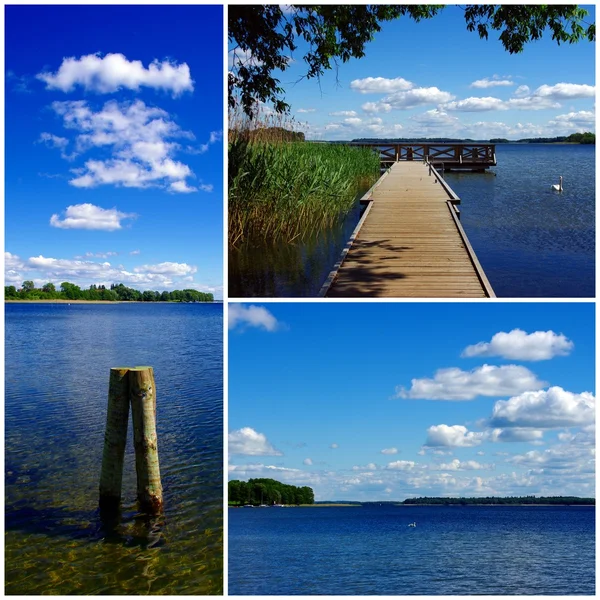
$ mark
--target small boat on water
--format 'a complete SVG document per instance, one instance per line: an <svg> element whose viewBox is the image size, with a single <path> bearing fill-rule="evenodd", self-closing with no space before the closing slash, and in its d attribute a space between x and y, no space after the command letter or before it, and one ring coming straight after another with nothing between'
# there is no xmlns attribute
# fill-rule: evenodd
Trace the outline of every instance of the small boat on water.
<svg viewBox="0 0 600 600"><path fill-rule="evenodd" d="M416 527L416 522L412 522L414 523L411 523L407 526L410 527Z"/></svg>

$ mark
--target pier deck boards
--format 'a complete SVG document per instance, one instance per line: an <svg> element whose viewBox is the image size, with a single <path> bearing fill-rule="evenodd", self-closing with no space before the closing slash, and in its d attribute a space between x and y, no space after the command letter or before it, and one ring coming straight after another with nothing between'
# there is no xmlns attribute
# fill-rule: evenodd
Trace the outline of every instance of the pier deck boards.
<svg viewBox="0 0 600 600"><path fill-rule="evenodd" d="M396 162L373 189L366 215L361 221L360 227L342 263L330 277L321 294L329 297L488 297L494 295L450 203L452 191L447 191L435 174L430 175L428 167L424 162Z"/></svg>

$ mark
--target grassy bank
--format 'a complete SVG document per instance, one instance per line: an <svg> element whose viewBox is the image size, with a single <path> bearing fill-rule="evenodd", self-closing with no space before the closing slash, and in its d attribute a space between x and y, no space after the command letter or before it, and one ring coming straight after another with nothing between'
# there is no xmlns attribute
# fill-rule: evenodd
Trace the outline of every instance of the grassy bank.
<svg viewBox="0 0 600 600"><path fill-rule="evenodd" d="M294 241L329 226L350 210L354 202L357 189L362 185L370 186L379 177L379 157L369 149L308 142L268 142L249 139L245 136L236 136L229 144L229 242L232 247L246 239Z"/></svg>

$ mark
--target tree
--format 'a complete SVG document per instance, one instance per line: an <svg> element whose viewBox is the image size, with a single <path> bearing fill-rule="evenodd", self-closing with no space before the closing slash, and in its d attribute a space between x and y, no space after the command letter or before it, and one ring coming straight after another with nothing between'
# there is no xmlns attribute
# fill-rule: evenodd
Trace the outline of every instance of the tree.
<svg viewBox="0 0 600 600"><path fill-rule="evenodd" d="M34 290L35 288L34 282L30 280L27 280L23 282L22 287L22 291L25 292L30 292Z"/></svg>
<svg viewBox="0 0 600 600"><path fill-rule="evenodd" d="M229 5L228 38L234 49L233 63L229 75L229 105L231 109L239 105L250 118L256 115L257 102L271 103L277 113L290 111L284 99L284 90L272 73L276 70L285 71L290 64L290 56L297 48L297 39L304 39L310 48L303 58L307 68L304 78L317 78L339 63L364 56L365 46L381 28L381 23L405 16L417 21L432 18L444 9L444 5L330 5L316 6L242 5ZM491 30L500 31L499 38L504 48L511 54L521 52L528 42L539 39L548 29L556 43L574 43L584 39L595 41L595 25L584 22L588 12L576 5L468 5L463 8L467 30L477 32L480 38L487 39Z"/></svg>
<svg viewBox="0 0 600 600"><path fill-rule="evenodd" d="M47 283L42 287L42 291L48 293L52 293L56 292L56 289L54 284L50 282L48 283Z"/></svg>
<svg viewBox="0 0 600 600"><path fill-rule="evenodd" d="M17 290L15 286L13 285L9 285L11 286L5 286L5 297L9 298L10 297L16 297L17 295Z"/></svg>

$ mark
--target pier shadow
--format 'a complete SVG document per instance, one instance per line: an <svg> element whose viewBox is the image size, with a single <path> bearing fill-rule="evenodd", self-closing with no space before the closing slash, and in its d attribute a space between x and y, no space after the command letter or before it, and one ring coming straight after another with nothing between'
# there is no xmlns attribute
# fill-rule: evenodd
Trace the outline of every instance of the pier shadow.
<svg viewBox="0 0 600 600"><path fill-rule="evenodd" d="M327 297L368 297L389 296L388 288L390 283L405 279L407 275L392 267L388 270L381 271L381 267L387 262L395 260L405 251L414 249L413 247L396 244L391 239L385 239L367 242L361 241L358 237L354 242L343 263L333 284L327 293ZM347 269L345 267L349 262L356 263ZM377 256L380 252L385 255Z"/></svg>

